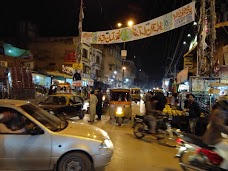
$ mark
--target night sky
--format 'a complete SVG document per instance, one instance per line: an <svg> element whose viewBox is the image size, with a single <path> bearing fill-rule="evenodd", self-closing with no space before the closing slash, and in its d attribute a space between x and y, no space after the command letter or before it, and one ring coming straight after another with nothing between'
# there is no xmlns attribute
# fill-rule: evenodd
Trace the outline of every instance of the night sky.
<svg viewBox="0 0 228 171"><path fill-rule="evenodd" d="M0 38L12 37L16 37L16 26L18 21L30 21L38 27L40 36L78 36L78 19L80 3L80 0L34 0L30 1L26 0L8 0L1 3L0 10L0 18L1 22L0 29ZM83 31L99 31L115 29L118 22L126 23L130 18L136 24L153 19L172 11L191 2L193 0L84 0L84 10ZM187 52L187 48L183 47L182 43L177 43L183 41L187 34L190 24L187 25L182 27L159 35L144 39L126 43L126 48L128 51L127 59L135 61L137 67L140 68L149 75L152 80L163 79L165 68L174 54L179 55L183 54ZM180 70L182 66L180 61Z"/></svg>

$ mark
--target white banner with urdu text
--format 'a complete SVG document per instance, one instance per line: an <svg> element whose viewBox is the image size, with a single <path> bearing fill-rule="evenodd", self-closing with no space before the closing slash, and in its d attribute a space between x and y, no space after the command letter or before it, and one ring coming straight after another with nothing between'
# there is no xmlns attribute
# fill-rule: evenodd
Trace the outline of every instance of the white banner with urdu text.
<svg viewBox="0 0 228 171"><path fill-rule="evenodd" d="M81 42L83 43L96 44L106 44L119 43L137 40L156 35L169 31L190 23L194 21L195 19L195 1L192 2L178 9L154 19L129 27L118 29L104 31L92 32L82 32L81 38Z"/></svg>

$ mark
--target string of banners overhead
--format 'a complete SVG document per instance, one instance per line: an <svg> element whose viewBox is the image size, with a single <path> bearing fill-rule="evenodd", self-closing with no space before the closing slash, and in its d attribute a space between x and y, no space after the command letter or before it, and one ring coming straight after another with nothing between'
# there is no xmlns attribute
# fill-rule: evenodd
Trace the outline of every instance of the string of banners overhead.
<svg viewBox="0 0 228 171"><path fill-rule="evenodd" d="M81 43L98 44L110 44L126 42L137 40L157 35L177 28L190 23L194 21L195 19L195 1L192 2L171 12L154 19L135 25L128 27L117 29L104 31L90 32L82 32L81 39Z"/></svg>

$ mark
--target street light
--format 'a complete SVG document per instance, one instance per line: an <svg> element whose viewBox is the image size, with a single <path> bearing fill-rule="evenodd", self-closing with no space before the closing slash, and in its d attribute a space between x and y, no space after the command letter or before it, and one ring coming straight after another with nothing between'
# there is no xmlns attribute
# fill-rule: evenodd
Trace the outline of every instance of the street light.
<svg viewBox="0 0 228 171"><path fill-rule="evenodd" d="M127 26L130 27L134 25L134 22L132 20L128 20L130 21L127 21ZM118 28L122 28L123 24L119 22L120 23L117 23ZM125 48L125 43L124 41L123 48L124 50Z"/></svg>
<svg viewBox="0 0 228 171"><path fill-rule="evenodd" d="M117 23L117 25L119 28L122 27L122 23Z"/></svg>
<svg viewBox="0 0 228 171"><path fill-rule="evenodd" d="M134 24L132 20L129 20L128 23L129 28L130 27Z"/></svg>
<svg viewBox="0 0 228 171"><path fill-rule="evenodd" d="M126 59L127 55L127 51L125 49L125 42L123 42L123 50L121 50L122 64L123 68L122 69L122 87L124 84L124 74L126 67L124 65L124 60ZM131 20L130 19L127 23L127 26L130 27L135 23ZM118 23L117 25L120 29L122 27L122 23Z"/></svg>
<svg viewBox="0 0 228 171"><path fill-rule="evenodd" d="M114 82L115 86L116 88L117 86L117 78L116 74L117 76L117 71L114 71L115 83Z"/></svg>
<svg viewBox="0 0 228 171"><path fill-rule="evenodd" d="M124 76L126 68L124 65L122 68L122 86L124 86Z"/></svg>

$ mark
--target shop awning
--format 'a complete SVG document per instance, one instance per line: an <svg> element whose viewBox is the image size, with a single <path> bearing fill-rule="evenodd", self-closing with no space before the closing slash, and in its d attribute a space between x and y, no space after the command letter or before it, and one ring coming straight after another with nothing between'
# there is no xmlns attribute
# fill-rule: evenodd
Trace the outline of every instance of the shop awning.
<svg viewBox="0 0 228 171"><path fill-rule="evenodd" d="M188 67L187 67L181 71L177 74L177 84L180 84L187 80L188 80Z"/></svg>
<svg viewBox="0 0 228 171"><path fill-rule="evenodd" d="M221 83L214 82L210 83L210 86L213 87L228 87L228 84L224 83Z"/></svg>
<svg viewBox="0 0 228 171"><path fill-rule="evenodd" d="M67 75L69 74L62 73L58 71L46 71L46 74L50 76L62 77L67 78L73 78L73 76L71 75Z"/></svg>

